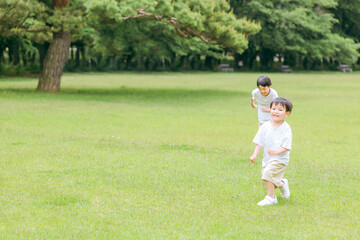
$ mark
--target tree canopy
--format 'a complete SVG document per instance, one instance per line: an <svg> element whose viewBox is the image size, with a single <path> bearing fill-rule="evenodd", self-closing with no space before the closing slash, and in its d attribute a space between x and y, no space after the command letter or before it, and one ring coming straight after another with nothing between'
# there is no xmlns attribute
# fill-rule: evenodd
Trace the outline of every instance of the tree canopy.
<svg viewBox="0 0 360 240"><path fill-rule="evenodd" d="M196 37L208 44L219 45L231 48L240 53L246 49L247 45L247 36L255 33L260 30L260 25L243 18L238 19L229 11L230 7L226 1L222 0L204 0L180 1L166 0L152 1L148 0L136 1L126 0L120 1L112 0L106 1L90 0L85 3L91 25L99 27L94 29L101 31L100 40L109 36L104 33L104 29L107 33L110 27L113 32L123 29L123 24L129 20L136 20L138 25L145 24L146 21L152 23L146 26L151 28L157 26L158 31L166 32L167 35L179 36L186 39ZM141 27L128 25L132 29ZM162 26L153 22L161 23Z"/></svg>
<svg viewBox="0 0 360 240"><path fill-rule="evenodd" d="M328 9L337 8L337 1L332 0L322 1L297 0L297 1L262 0L242 1L232 0L230 1L236 15L241 16L246 16L250 19L260 22L262 29L258 34L252 36L250 40L259 52L259 55L263 57L262 61L264 65L268 64L275 54L302 56L312 59L318 59L322 58L327 59L333 58L340 62L351 63L355 61L359 55L358 50L359 46L353 39L341 36L339 33L334 32L333 27L338 21Z"/></svg>

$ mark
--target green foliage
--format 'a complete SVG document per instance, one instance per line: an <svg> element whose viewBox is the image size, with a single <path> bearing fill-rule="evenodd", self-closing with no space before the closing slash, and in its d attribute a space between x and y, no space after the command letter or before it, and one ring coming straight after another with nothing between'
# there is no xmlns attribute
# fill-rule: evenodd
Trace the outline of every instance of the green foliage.
<svg viewBox="0 0 360 240"><path fill-rule="evenodd" d="M5 37L13 36L14 35L20 31L22 23L26 20L28 15L31 8L31 6L22 1L0 0L0 36Z"/></svg>
<svg viewBox="0 0 360 240"><path fill-rule="evenodd" d="M164 60L170 61L177 56L185 56L189 54L205 54L219 58L221 58L220 49L215 46L209 49L209 45L197 38L185 39L174 33L172 27L156 21L144 21L136 19L130 19L116 25L116 27L109 32L107 27L102 28L102 27L97 28L98 34L96 35L94 48L97 52L101 52L103 56L131 55L135 62L139 59L147 59L153 63L160 62Z"/></svg>
<svg viewBox="0 0 360 240"><path fill-rule="evenodd" d="M37 64L29 64L25 66L23 65L19 65L15 66L12 64L2 64L4 63L0 64L0 76L17 76L22 77L25 75L31 74L35 74L40 72L40 66Z"/></svg>
<svg viewBox="0 0 360 240"><path fill-rule="evenodd" d="M332 8L330 9L331 11L338 20L338 21L335 25L335 29L341 34L352 37L358 42L360 42L360 25L358 24L360 21L360 0L340 0L338 1L338 5L336 8Z"/></svg>
<svg viewBox="0 0 360 240"><path fill-rule="evenodd" d="M71 4L70 8L65 8L53 10L51 7L51 1L44 1L30 0L26 1L20 0L0 0L0 36L4 37L17 36L26 38L39 43L46 41L51 41L52 33L55 32L71 30L76 34L83 28L86 22L84 18L84 9L81 3L83 1L72 1L78 4Z"/></svg>
<svg viewBox="0 0 360 240"><path fill-rule="evenodd" d="M178 34L185 38L190 38L197 37L208 43L218 45L234 48L235 51L242 52L247 46L247 36L257 32L261 29L257 24L250 22L245 19L236 19L234 15L229 11L229 6L226 1L220 0L215 1L211 0L199 1L172 1L168 0L156 1L94 1L88 1L85 5L89 14L90 19L93 26L97 25L108 27L112 30L117 27L115 25L133 18L142 21L157 21L165 25L171 26L167 31L172 30L172 35ZM100 37L108 37L101 32Z"/></svg>
<svg viewBox="0 0 360 240"><path fill-rule="evenodd" d="M250 38L259 49L265 48L272 50L274 53L285 54L289 53L301 55L316 59L324 58L326 59L333 58L339 61L345 61L348 63L354 62L359 55L357 51L360 45L355 43L352 39L341 37L333 32L333 26L337 21L327 9L336 7L338 1L310 1L304 0L300 1L254 0L252 1L231 1L235 13L239 16L246 16L261 23L262 28L261 32Z"/></svg>
<svg viewBox="0 0 360 240"><path fill-rule="evenodd" d="M167 69L179 69L183 57L190 59L194 56L210 56L220 60L224 58L224 52L242 53L247 49L246 55L251 56L253 62L260 55L262 64L271 61L276 54L297 59L309 58L312 62L321 59L333 62L352 63L356 61L359 55L358 51L360 38L359 32L360 0L331 1L299 0L295 1L283 0L229 0L98 0L70 0L70 7L52 10L52 0L0 0L0 25L1 51L5 51L11 38L23 39L34 45L45 45L52 40L52 33L71 30L73 44L86 49L81 56L84 65L88 60L105 66L110 58L128 66L117 69L143 69L144 64L168 64ZM79 62L73 68L79 67Z"/></svg>
<svg viewBox="0 0 360 240"><path fill-rule="evenodd" d="M47 10L46 6L39 1L31 0L27 1L17 0L0 0L0 36L7 38L13 36L25 37L25 36L30 38L38 32L45 33L50 29L46 26L43 18L47 16L46 10ZM44 37L47 35L43 35Z"/></svg>
<svg viewBox="0 0 360 240"><path fill-rule="evenodd" d="M141 65L156 64L166 61L176 63L176 58L192 54L202 54L222 59L221 48L227 46L240 52L247 48L247 36L259 30L259 26L244 19L235 19L234 15L229 11L229 5L224 1L170 1L166 0L158 1L120 1L116 0L100 1L93 0L84 2L87 18L87 24L92 30L93 46L89 52L92 59L96 59L98 55L107 56L132 56L127 61L126 65L136 64L140 61Z"/></svg>

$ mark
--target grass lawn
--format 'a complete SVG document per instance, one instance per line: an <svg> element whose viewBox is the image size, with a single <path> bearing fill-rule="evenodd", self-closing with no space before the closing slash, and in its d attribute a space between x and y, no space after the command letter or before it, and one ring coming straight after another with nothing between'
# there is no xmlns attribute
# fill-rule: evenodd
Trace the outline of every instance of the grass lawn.
<svg viewBox="0 0 360 240"><path fill-rule="evenodd" d="M291 199L282 199L277 191L279 204L262 208L255 205L267 195L260 182L261 156L252 165L249 159L254 149L253 139L257 130L257 113L250 105L250 93L256 86L257 73L205 73L111 74L66 74L63 78L61 92L56 94L35 93L37 78L0 78L0 239L360 239L360 192L359 188L360 144L360 73L324 73L268 74L280 96L289 98L294 104L293 113L286 119L293 131L293 147L285 176L290 181Z"/></svg>

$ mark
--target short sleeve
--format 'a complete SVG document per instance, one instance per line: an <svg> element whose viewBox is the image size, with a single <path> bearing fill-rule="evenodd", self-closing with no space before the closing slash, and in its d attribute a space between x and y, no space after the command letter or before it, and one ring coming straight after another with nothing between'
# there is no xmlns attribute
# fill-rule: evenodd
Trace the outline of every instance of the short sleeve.
<svg viewBox="0 0 360 240"><path fill-rule="evenodd" d="M254 89L252 92L252 99L254 99L255 101L256 97L256 90L258 89Z"/></svg>
<svg viewBox="0 0 360 240"><path fill-rule="evenodd" d="M259 129L253 140L254 143L262 147L264 147L264 143L263 130L263 126L265 125L262 125Z"/></svg>
<svg viewBox="0 0 360 240"><path fill-rule="evenodd" d="M278 92L277 94L276 90L272 89L274 90L273 100L274 99L278 97Z"/></svg>
<svg viewBox="0 0 360 240"><path fill-rule="evenodd" d="M281 147L291 150L292 144L292 132L290 126L286 131L283 136Z"/></svg>

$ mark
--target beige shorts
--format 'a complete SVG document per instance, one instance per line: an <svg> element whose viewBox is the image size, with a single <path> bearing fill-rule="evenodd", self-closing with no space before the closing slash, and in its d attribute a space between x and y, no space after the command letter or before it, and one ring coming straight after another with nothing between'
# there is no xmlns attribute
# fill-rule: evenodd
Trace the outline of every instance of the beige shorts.
<svg viewBox="0 0 360 240"><path fill-rule="evenodd" d="M271 160L264 168L263 166L261 174L262 176L262 180L264 180L272 183L277 187L279 186L284 175L285 171L285 164L281 163L280 162L276 160Z"/></svg>

